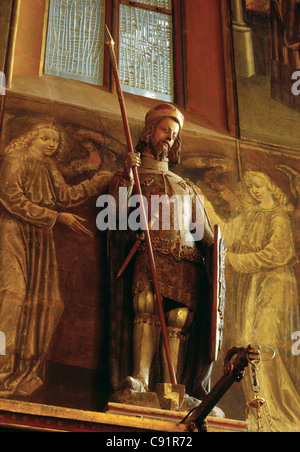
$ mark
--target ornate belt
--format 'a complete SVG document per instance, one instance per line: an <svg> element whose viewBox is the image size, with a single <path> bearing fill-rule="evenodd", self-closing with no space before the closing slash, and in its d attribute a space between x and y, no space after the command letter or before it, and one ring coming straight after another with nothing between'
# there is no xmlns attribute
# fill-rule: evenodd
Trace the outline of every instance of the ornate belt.
<svg viewBox="0 0 300 452"><path fill-rule="evenodd" d="M200 251L193 247L182 244L179 240L171 241L161 238L153 238L152 243L153 251L166 255L170 255L178 262L183 260L203 265L205 265L205 259L202 255ZM139 252L145 252L147 249L146 244L144 241L139 248Z"/></svg>

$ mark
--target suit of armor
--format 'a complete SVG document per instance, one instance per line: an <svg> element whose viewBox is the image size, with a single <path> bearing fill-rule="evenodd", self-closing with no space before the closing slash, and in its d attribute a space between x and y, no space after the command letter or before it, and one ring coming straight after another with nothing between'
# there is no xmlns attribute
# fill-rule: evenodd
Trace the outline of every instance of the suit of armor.
<svg viewBox="0 0 300 452"><path fill-rule="evenodd" d="M169 170L169 162L160 160L142 155L138 170L143 196L147 201L149 216L154 222L150 232L160 291L162 298L173 364L178 382L182 382L190 330L202 304L207 306L207 293L204 288L206 279L206 257L215 238L203 205L195 186L189 181L182 178ZM152 279L146 245L143 241L135 254L132 285L132 295L134 316L133 327L133 350L132 377L127 377L121 384L120 388L128 387L134 390L143 392L148 391L152 362L160 343L160 323L152 283ZM120 170L113 179L111 192L119 202L118 195L120 187L127 187L127 200L134 194L134 184ZM160 378L165 383L171 382L164 348L162 346ZM164 201L158 210L157 197Z"/></svg>
<svg viewBox="0 0 300 452"><path fill-rule="evenodd" d="M150 233L157 271L160 292L163 299L170 344L178 382L180 381L183 369L186 345L188 340L188 332L198 305L201 301L201 280L205 271L205 256L210 243L213 243L213 233L195 188L190 182L169 171L167 162L160 162L143 156L139 172L140 181L143 195L147 201L150 215L156 219ZM151 283L152 278L145 242L139 248L135 257L133 281L133 303L135 315L134 326L136 339L134 343L138 344L139 350L136 354L134 375L143 381L148 385L148 376L149 367L158 344L160 324ZM154 197L167 195L159 213L156 209L152 209ZM163 382L169 382L167 363L163 353ZM194 225L201 232L201 241L195 241L191 229ZM133 190L131 186L128 190L128 197L132 195ZM177 229L174 219L181 220ZM121 186L126 184L121 176L120 182ZM145 338L145 347L141 346ZM144 334L147 328L149 334ZM168 218L170 214L170 221L168 225ZM142 360L148 364L141 364ZM148 352L145 357L145 348ZM117 183L115 190L119 188Z"/></svg>

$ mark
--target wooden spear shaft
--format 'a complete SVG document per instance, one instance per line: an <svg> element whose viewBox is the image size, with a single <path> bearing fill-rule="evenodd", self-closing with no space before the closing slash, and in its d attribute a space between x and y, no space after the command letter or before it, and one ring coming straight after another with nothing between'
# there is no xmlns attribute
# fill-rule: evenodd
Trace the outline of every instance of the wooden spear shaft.
<svg viewBox="0 0 300 452"><path fill-rule="evenodd" d="M161 296L158 283L157 271L154 257L152 244L147 219L145 208L142 196L142 192L138 172L137 167L132 167L133 175L137 194L140 196L140 205L142 221L143 225L144 225L145 237L153 281L154 290L157 304L163 339L171 382L173 384L177 384L176 377L172 361L168 335ZM106 27L106 32L107 36L106 43L109 47L112 66L113 71L116 84L116 88L120 105L126 139L129 152L135 153L134 152L128 120L125 103L120 81L117 61L114 49L114 42L107 26Z"/></svg>

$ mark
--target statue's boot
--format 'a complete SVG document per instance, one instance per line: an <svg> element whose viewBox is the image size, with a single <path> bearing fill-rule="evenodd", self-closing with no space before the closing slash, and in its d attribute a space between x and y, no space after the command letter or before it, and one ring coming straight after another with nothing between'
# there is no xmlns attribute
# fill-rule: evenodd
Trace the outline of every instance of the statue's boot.
<svg viewBox="0 0 300 452"><path fill-rule="evenodd" d="M128 389L138 392L148 392L148 386L142 378L143 377L137 376L133 377L129 376L123 380L118 388L118 391L120 391Z"/></svg>

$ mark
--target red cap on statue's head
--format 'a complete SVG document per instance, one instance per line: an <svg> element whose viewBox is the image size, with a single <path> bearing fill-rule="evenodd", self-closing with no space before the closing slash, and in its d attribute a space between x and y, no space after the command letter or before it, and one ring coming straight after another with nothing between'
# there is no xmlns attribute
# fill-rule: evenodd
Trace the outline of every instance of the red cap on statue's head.
<svg viewBox="0 0 300 452"><path fill-rule="evenodd" d="M147 125L153 122L156 118L163 117L174 117L179 123L182 130L184 123L184 117L182 113L173 105L168 103L164 103L156 106L149 111L146 116L145 120L145 124Z"/></svg>

